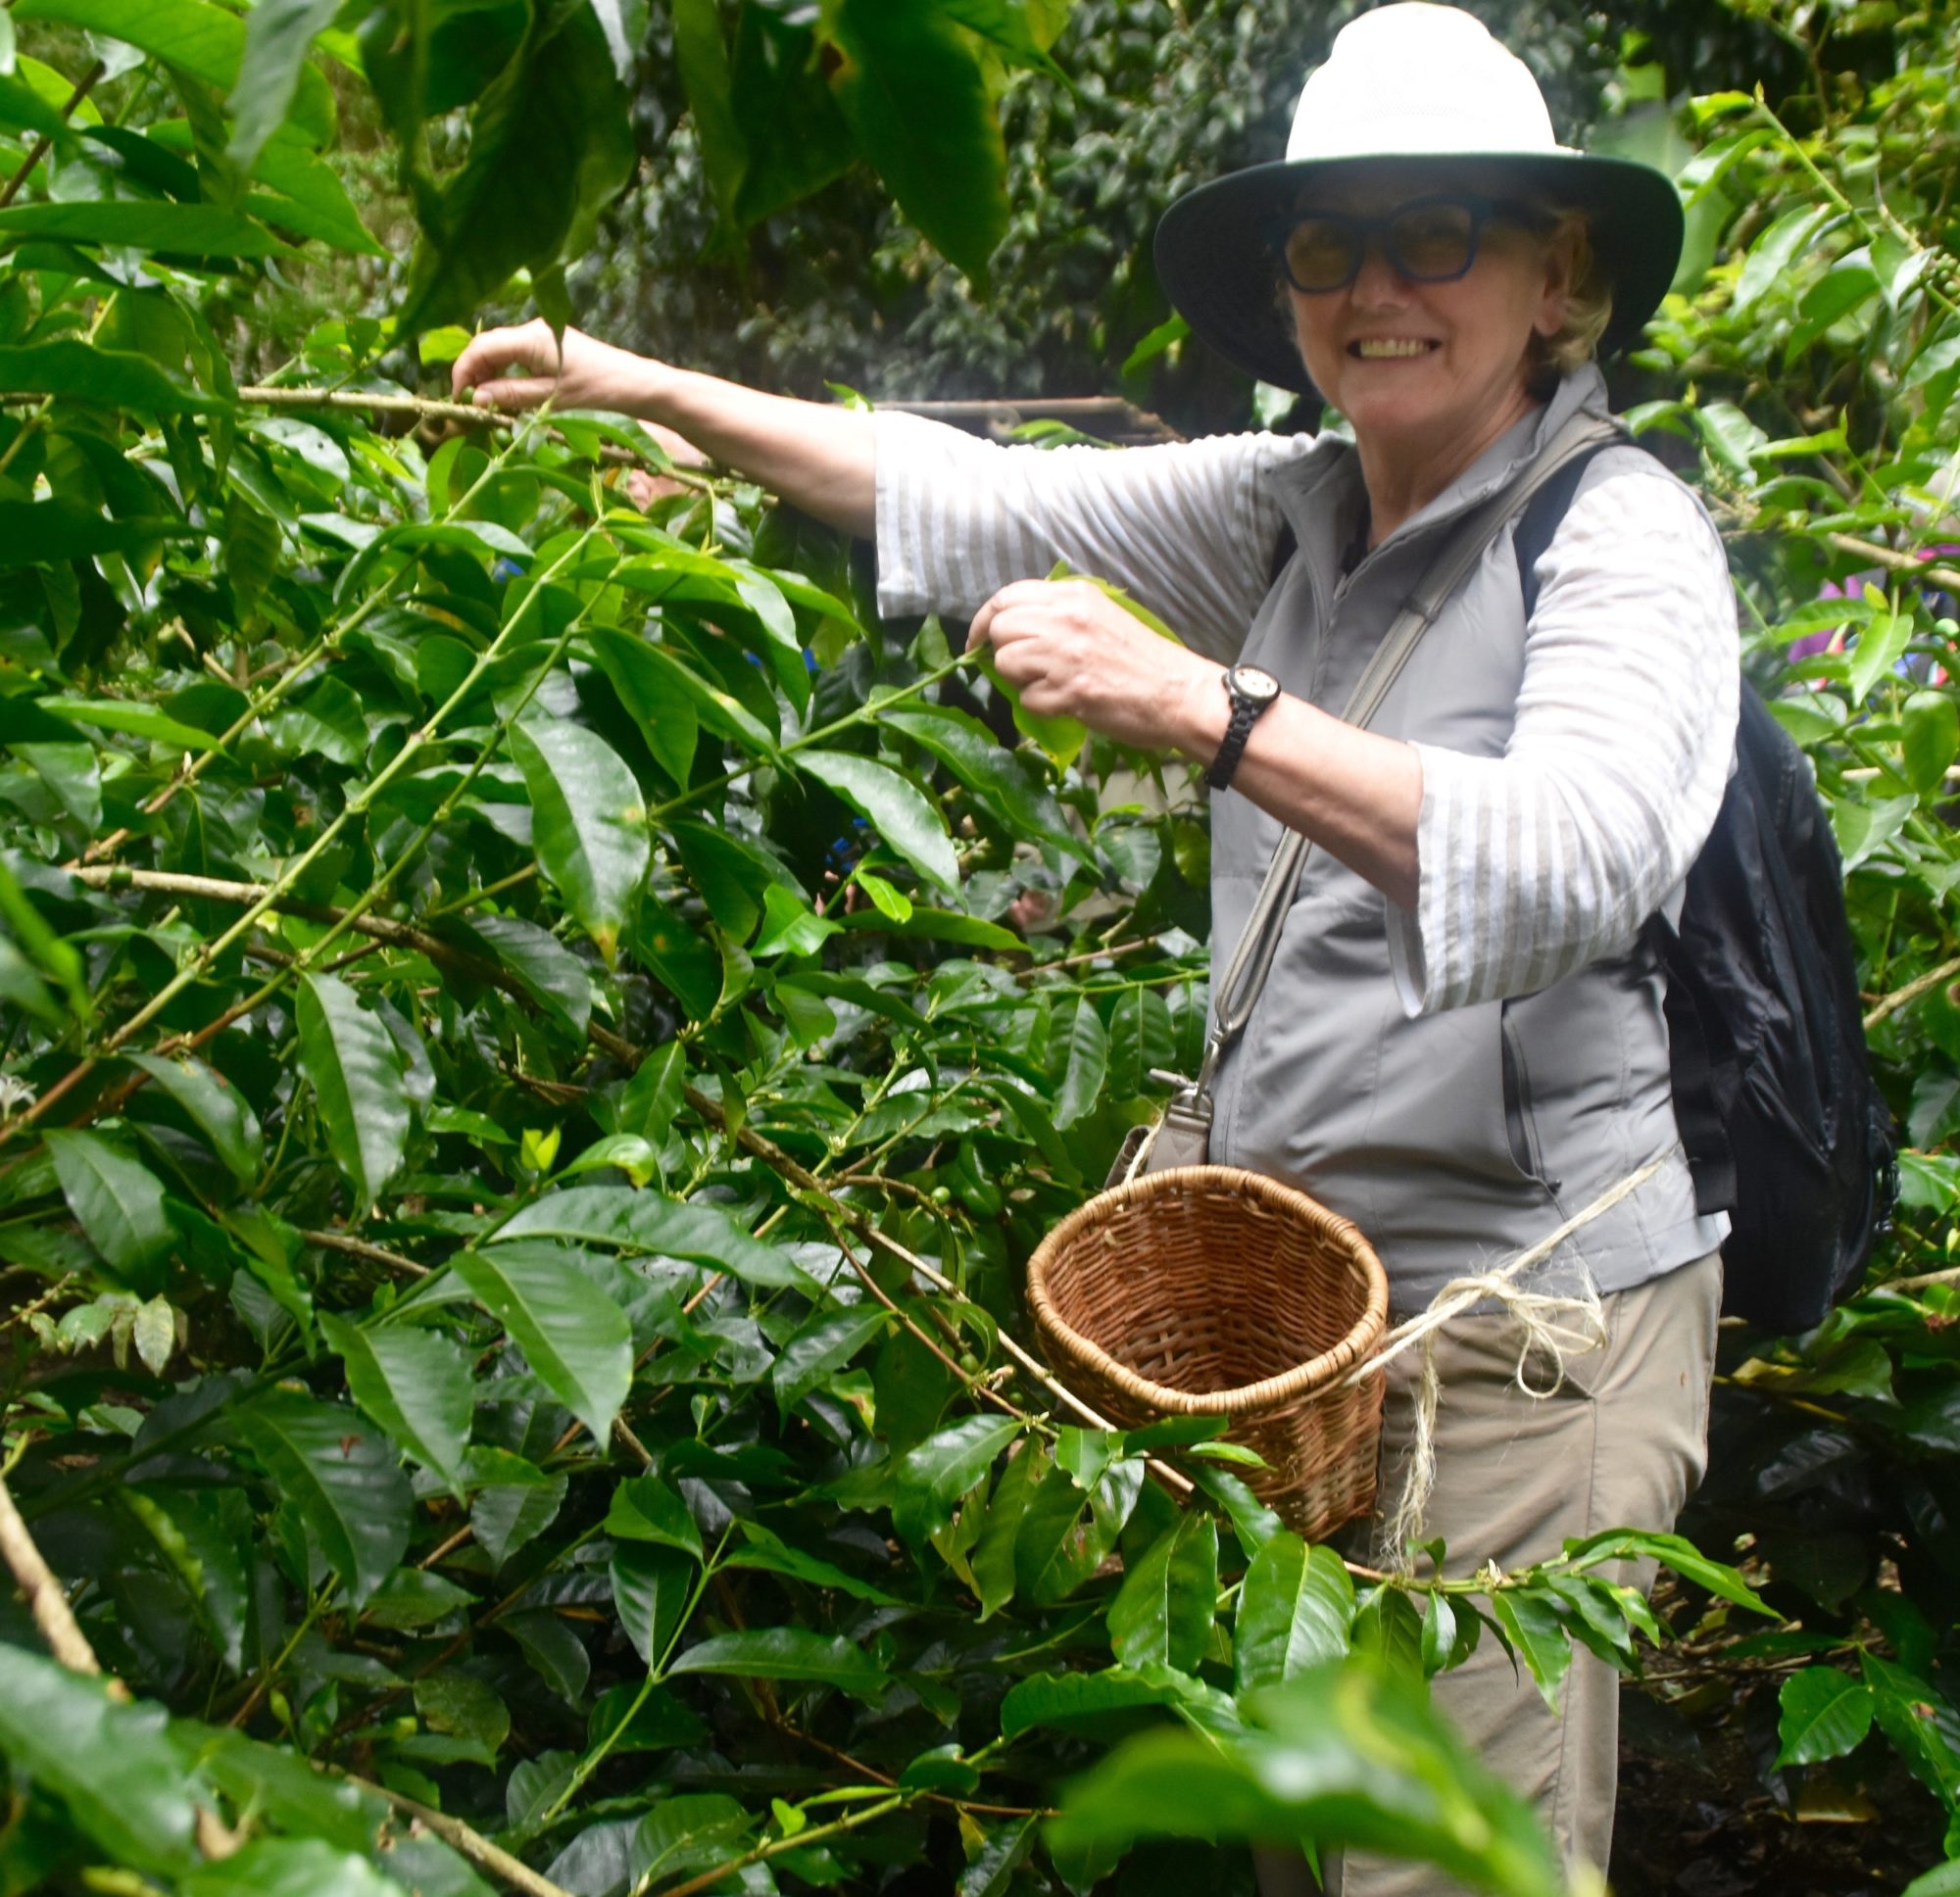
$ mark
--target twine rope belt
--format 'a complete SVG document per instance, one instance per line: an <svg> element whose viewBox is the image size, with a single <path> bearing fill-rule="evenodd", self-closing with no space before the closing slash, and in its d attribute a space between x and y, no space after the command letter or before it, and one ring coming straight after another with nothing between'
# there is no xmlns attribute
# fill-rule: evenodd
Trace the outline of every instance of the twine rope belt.
<svg viewBox="0 0 1960 1897"><path fill-rule="evenodd" d="M1613 1208L1661 1171L1675 1155L1671 1147L1637 1168L1538 1242L1487 1271L1460 1276L1445 1285L1424 1311L1386 1332L1372 1354L1344 1377L1340 1387L1355 1386L1418 1344L1422 1352L1406 1476L1400 1495L1381 1531L1385 1563L1406 1573L1412 1565L1410 1545L1420 1537L1423 1518L1436 1478L1435 1424L1442 1388L1435 1345L1443 1327L1480 1303L1497 1302L1517 1328L1518 1357L1511 1381L1520 1392L1536 1401L1554 1396L1565 1385L1568 1359L1603 1348L1608 1340L1600 1295L1590 1278L1576 1290L1554 1293L1530 1289L1519 1280L1553 1255L1562 1243ZM1536 1385L1530 1374L1535 1359L1549 1369L1550 1382Z"/></svg>

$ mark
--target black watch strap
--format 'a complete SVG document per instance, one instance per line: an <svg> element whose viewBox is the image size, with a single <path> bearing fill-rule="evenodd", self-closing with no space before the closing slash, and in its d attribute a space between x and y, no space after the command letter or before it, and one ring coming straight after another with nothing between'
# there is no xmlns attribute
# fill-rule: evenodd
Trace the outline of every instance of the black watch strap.
<svg viewBox="0 0 1960 1897"><path fill-rule="evenodd" d="M1204 776L1209 787L1217 792L1229 788L1256 719L1274 703L1279 695L1277 681L1257 668L1233 666L1223 674L1222 683L1232 705L1228 726L1218 750Z"/></svg>

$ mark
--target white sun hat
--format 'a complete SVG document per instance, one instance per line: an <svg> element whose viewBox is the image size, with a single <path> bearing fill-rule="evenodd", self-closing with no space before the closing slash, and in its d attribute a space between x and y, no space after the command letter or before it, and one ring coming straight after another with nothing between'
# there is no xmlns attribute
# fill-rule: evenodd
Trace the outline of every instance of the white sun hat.
<svg viewBox="0 0 1960 1897"><path fill-rule="evenodd" d="M1613 315L1601 347L1618 348L1638 335L1665 293L1681 254L1683 219L1678 194L1666 174L1637 163L1585 153L1558 143L1542 92L1528 68L1468 12L1424 0L1402 0L1356 17L1338 33L1330 58L1305 80L1283 161L1247 169L1189 193L1166 212L1155 234L1155 265L1165 292L1199 336L1261 380L1301 391L1309 387L1278 287L1277 238L1296 210L1312 201L1314 186L1392 166L1424 188L1520 196L1585 212L1594 255L1613 282Z"/></svg>

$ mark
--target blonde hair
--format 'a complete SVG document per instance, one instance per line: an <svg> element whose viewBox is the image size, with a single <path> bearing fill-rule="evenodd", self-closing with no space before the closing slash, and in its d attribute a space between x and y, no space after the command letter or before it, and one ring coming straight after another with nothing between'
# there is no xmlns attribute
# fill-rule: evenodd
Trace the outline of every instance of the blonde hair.
<svg viewBox="0 0 1960 1897"><path fill-rule="evenodd" d="M1544 400L1562 377L1592 359L1612 315L1612 282L1593 251L1586 213L1568 208L1547 207L1548 227L1542 235L1547 245L1566 243L1571 246L1571 265L1565 315L1560 329L1548 336L1533 333L1527 349L1528 385L1534 395Z"/></svg>

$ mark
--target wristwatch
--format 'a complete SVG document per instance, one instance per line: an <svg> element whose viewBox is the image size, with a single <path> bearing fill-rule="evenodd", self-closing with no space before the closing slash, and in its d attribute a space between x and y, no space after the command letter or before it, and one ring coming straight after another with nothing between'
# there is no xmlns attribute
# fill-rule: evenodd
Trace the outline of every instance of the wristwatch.
<svg viewBox="0 0 1960 1897"><path fill-rule="evenodd" d="M1220 791L1228 789L1255 721L1279 697L1282 689L1276 677L1256 666L1237 663L1222 674L1222 685L1231 703L1232 709L1226 733L1205 775L1209 787Z"/></svg>

